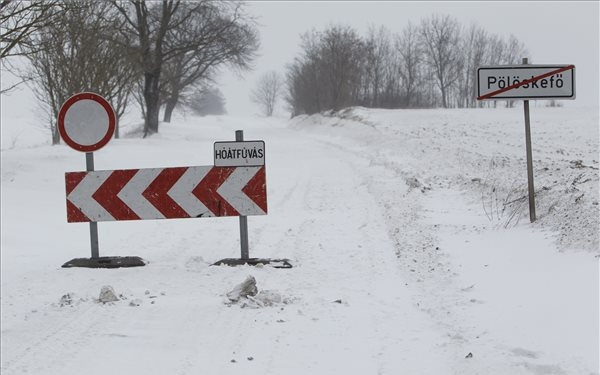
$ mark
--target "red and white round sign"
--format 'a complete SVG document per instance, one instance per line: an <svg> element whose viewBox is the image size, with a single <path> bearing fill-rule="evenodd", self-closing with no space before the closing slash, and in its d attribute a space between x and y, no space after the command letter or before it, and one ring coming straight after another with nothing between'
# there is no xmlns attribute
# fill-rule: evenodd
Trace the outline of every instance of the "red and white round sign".
<svg viewBox="0 0 600 375"><path fill-rule="evenodd" d="M65 143L72 148L78 151L85 152L93 152L105 146L111 139L115 129L116 119L115 113L110 105L104 98L97 94L88 92L84 92L73 95L62 106L59 112L58 121L58 129L61 136Z"/></svg>

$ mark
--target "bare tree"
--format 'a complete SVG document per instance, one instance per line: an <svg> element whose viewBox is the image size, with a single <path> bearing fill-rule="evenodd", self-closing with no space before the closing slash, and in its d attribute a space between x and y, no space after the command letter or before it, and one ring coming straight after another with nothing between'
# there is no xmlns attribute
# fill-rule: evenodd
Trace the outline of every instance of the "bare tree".
<svg viewBox="0 0 600 375"><path fill-rule="evenodd" d="M56 7L59 1L49 1L37 0L29 1L3 0L0 5L0 38L2 41L0 45L0 60L12 56L25 55L36 51L37 46L30 44L31 40L29 36L40 28L50 24L56 14Z"/></svg>
<svg viewBox="0 0 600 375"><path fill-rule="evenodd" d="M364 63L363 84L363 91L362 95L365 101L364 104L370 107L380 107L382 103L382 93L386 85L386 75L387 69L391 62L390 53L391 55L390 41L391 39L389 31L382 26L376 30L372 25L368 31L366 39L364 43L364 53L365 59Z"/></svg>
<svg viewBox="0 0 600 375"><path fill-rule="evenodd" d="M327 109L338 110L347 106L359 103L364 52L363 47L363 42L354 29L342 26L333 26L322 32L315 31L303 35L303 56L296 59L288 69L288 87L289 91L287 99L295 114L308 113L314 113Z"/></svg>
<svg viewBox="0 0 600 375"><path fill-rule="evenodd" d="M471 74L472 80L470 91L466 93L470 102L470 106L475 106L475 99L477 95L477 85L475 77L476 69L484 64L487 58L487 54L489 53L489 34L484 30L480 28L476 28L474 40L471 48L473 48L471 55L472 60L470 65L474 71L471 72L467 71L466 74ZM480 100L478 104L483 104Z"/></svg>
<svg viewBox="0 0 600 375"><path fill-rule="evenodd" d="M319 58L319 44L320 34L314 30L301 35L301 42L302 56L296 57L293 63L288 66L286 76L286 80L288 91L285 99L291 110L293 116L306 113L310 114L317 113L326 108L324 101L325 93L324 85L322 85L322 77L323 73L320 68Z"/></svg>
<svg viewBox="0 0 600 375"><path fill-rule="evenodd" d="M510 65L521 64L522 58L527 56L528 52L524 44L518 40L515 36L511 34L506 44L506 52L504 56L504 64ZM515 101L513 100L507 100L507 107L511 108L514 107Z"/></svg>
<svg viewBox="0 0 600 375"><path fill-rule="evenodd" d="M263 114L268 117L272 116L278 100L283 88L283 81L279 73L275 71L269 71L261 75L257 83L256 87L251 93L251 100L259 106Z"/></svg>
<svg viewBox="0 0 600 375"><path fill-rule="evenodd" d="M458 22L449 16L433 16L422 21L420 30L427 64L432 68L441 94L442 104L443 108L448 108L450 91L459 77L461 60L459 45L460 35L460 26Z"/></svg>
<svg viewBox="0 0 600 375"><path fill-rule="evenodd" d="M19 56L26 56L36 52L40 46L32 43L31 34L35 32L42 27L51 24L53 19L56 14L58 9L57 5L58 1L42 1L38 0L32 1L8 0L2 0L0 4L0 60L3 67L9 71L13 71L14 67L9 63L8 58ZM0 93L6 93L24 81L22 81L9 87L0 89Z"/></svg>
<svg viewBox="0 0 600 375"><path fill-rule="evenodd" d="M511 34L508 41L500 36L491 34L486 34L480 37L481 41L479 42L480 56L479 63L475 66L484 65L496 65L519 64L521 63L521 58L527 55L527 50L524 44ZM514 101L507 100L507 106L511 108L514 104ZM499 101L493 101L493 106L497 107ZM479 102L480 106L485 104Z"/></svg>
<svg viewBox="0 0 600 375"><path fill-rule="evenodd" d="M314 63L306 62L296 58L292 64L288 65L286 75L286 83L288 90L285 96L286 101L293 117L305 113L316 113L320 111L319 94L320 89L318 84L316 84L316 70Z"/></svg>
<svg viewBox="0 0 600 375"><path fill-rule="evenodd" d="M117 0L111 0L112 4L116 7L125 19L127 28L121 30L126 36L128 40L136 39L135 43L137 54L136 59L143 73L143 95L145 107L143 111L145 115L144 136L158 132L159 124L160 96L160 77L165 59L165 55L172 52L164 50L165 37L169 29L173 27L172 18L180 5L180 1L170 0L164 0L152 8L148 8L147 3L141 0L130 0L128 5Z"/></svg>
<svg viewBox="0 0 600 375"><path fill-rule="evenodd" d="M482 65L487 51L488 37L486 31L476 24L472 24L465 32L461 40L461 49L463 56L463 69L459 78L459 107L472 107L475 103L476 89L475 73L477 68Z"/></svg>
<svg viewBox="0 0 600 375"><path fill-rule="evenodd" d="M190 108L195 114L200 116L213 115L222 115L226 113L225 106L225 100L221 91L216 87L207 85L203 85L202 87L198 88L190 95L186 99L184 103L186 107Z"/></svg>
<svg viewBox="0 0 600 375"><path fill-rule="evenodd" d="M174 63L173 67L186 66L186 59L184 55L196 51L201 57L216 45L226 45L225 41L219 38L231 36L222 34L223 30L229 25L238 21L242 15L239 11L239 4L229 1L229 5L233 4L235 12L227 17L223 17L217 28L206 34L205 26L212 25L203 23L204 12L214 7L223 6L223 2L219 3L209 0L202 0L188 3L180 0L163 0L159 3L148 3L142 0L130 0L126 2L119 0L110 0L126 21L127 27L120 31L135 40L134 46L137 53L137 61L143 73L143 91L145 120L144 131L144 137L159 131L159 113L166 87L162 88L164 70L169 63L179 58L179 64ZM171 82L170 95L177 98L182 88L181 83ZM205 61L198 70L208 69ZM220 63L224 60L217 58L212 66ZM198 63L197 59L188 65L193 66ZM175 106L177 100L173 99L171 106ZM171 77L183 77L174 73Z"/></svg>
<svg viewBox="0 0 600 375"><path fill-rule="evenodd" d="M493 65L499 65L503 64L505 60L506 50L507 49L505 41L500 37L496 35L490 35L488 43L488 51L486 64Z"/></svg>
<svg viewBox="0 0 600 375"><path fill-rule="evenodd" d="M127 59L127 53L111 43L108 37L116 28L120 27L120 20L108 3L91 0L79 0L62 4L63 10L59 12L52 23L41 28L30 36L27 42L40 46L38 51L27 56L31 65L29 75L34 93L46 110L54 144L60 141L56 121L60 107L70 96L79 92L88 91L97 92L108 100L115 111L118 119L124 114L134 78L136 73ZM118 120L115 137L118 137Z"/></svg>
<svg viewBox="0 0 600 375"><path fill-rule="evenodd" d="M419 43L418 29L410 23L403 31L401 35L396 38L395 46L399 53L400 57L399 74L401 79L404 97L405 101L403 106L409 108L415 105L415 96L421 81L421 75L420 66L423 60L421 47Z"/></svg>
<svg viewBox="0 0 600 375"><path fill-rule="evenodd" d="M320 68L324 73L324 78L327 89L326 92L326 99L327 107L334 110L338 110L350 105L354 105L358 100L361 77L360 76L364 57L363 50L363 42L355 30L349 27L339 26L334 26L324 31L320 41Z"/></svg>
<svg viewBox="0 0 600 375"><path fill-rule="evenodd" d="M524 44L518 40L515 36L511 34L508 39L506 43L506 52L504 56L504 64L521 64L522 58L527 56L528 52Z"/></svg>
<svg viewBox="0 0 600 375"><path fill-rule="evenodd" d="M244 70L249 68L258 46L258 37L253 20L243 13L242 3L205 1L198 4L181 4L181 10L173 17L178 18L188 14L187 9L193 6L200 6L196 11L176 28L170 30L165 41L168 48L186 45L187 41L193 40L195 44L193 49L177 54L165 62L161 86L163 100L166 105L163 120L169 123L174 109L186 89L192 87L199 82L208 81L217 69L225 64L235 69Z"/></svg>

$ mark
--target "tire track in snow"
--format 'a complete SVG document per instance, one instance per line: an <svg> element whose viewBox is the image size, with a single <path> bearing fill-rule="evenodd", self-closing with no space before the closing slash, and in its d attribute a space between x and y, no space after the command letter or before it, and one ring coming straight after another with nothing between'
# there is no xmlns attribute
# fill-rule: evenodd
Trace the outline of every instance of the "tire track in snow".
<svg viewBox="0 0 600 375"><path fill-rule="evenodd" d="M97 306L89 305L79 305L76 311L70 311L69 307L57 307L55 311L40 312L39 315L52 316L52 324L45 324L46 329L36 334L37 338L18 348L10 345L10 350L3 349L3 356L2 373L8 375L13 374L18 375L26 373L43 374L60 374L64 366L65 359L75 355L90 341L90 337L95 330L101 318ZM3 340L4 345L11 344ZM37 319L42 318L38 315Z"/></svg>
<svg viewBox="0 0 600 375"><path fill-rule="evenodd" d="M434 338L430 336L430 342L438 342L442 351L451 357L444 369L439 369L438 374L457 374L466 372L464 357L476 344L469 339L486 333L460 320L460 309L469 307L468 300L457 288L452 267L442 252L436 246L437 225L433 224L423 223L422 191L412 186L410 177L415 176L415 170L410 160L403 164L386 160L387 149L379 147L374 154L372 149L353 144L351 140L341 140L333 141L323 140L329 147L347 155L365 155L363 163L368 164L370 168L362 170L363 183L376 203L381 208L382 226L387 229L387 233L394 242L397 259L391 262L394 266L385 271L389 274L399 273L403 277L410 289L410 294L406 297L443 333L442 337ZM420 357L427 358L429 354L422 352ZM423 371L419 367L414 371Z"/></svg>
<svg viewBox="0 0 600 375"><path fill-rule="evenodd" d="M363 373L373 373L410 368L423 368L423 364L414 362L424 354L438 353L441 364L447 361L435 346L436 340L423 339L419 336L436 336L435 331L413 305L406 293L404 279L394 270L396 262L393 244L389 239L378 207L366 189L366 185L360 176L369 165L362 159L335 149L330 144L310 139L308 154L317 157L309 161L303 160L310 168L296 168L295 180L300 182L301 192L293 194L282 209L295 213L291 223L277 225L281 235L278 245L283 244L296 252L297 267L291 272L303 273L302 284L295 289L291 286L284 289L295 290L300 296L298 316L288 315L289 324L284 324L290 337L284 338L287 345L278 346L269 358L287 358L292 363L304 363L303 371L323 371L337 364L337 372L349 371ZM328 358L318 363L319 353L327 345ZM317 337L325 343L317 344L311 341ZM299 185L293 181L287 181L291 185ZM405 354L398 360L398 352ZM305 139L301 145L307 148ZM290 275L291 280L299 276ZM415 326L408 329L407 324Z"/></svg>
<svg viewBox="0 0 600 375"><path fill-rule="evenodd" d="M495 143L494 132L475 130L476 134L465 134L469 139L456 135L465 124L456 127L434 124L428 128L416 129L414 125L406 126L388 127L389 134L375 134L362 124L344 123L333 132L335 120L316 126L306 125L306 118L303 125L311 130L313 138L328 141L332 147L348 153L365 155L373 167L364 174L370 191L378 202L386 219L390 237L395 238L402 274L410 280L413 300L446 335L441 342L447 350L454 353L455 362L443 373L462 374L466 373L529 374L545 367L524 366L514 360L505 345L489 335L485 327L481 327L465 318L465 312L473 307L473 302L463 290L464 285L457 285L456 272L460 272L448 260L441 249L437 250L439 225L424 221L423 198L431 194L417 190L405 192L397 190L407 177L415 176L436 188L450 188L462 191L465 199L474 191L481 195L481 188L471 177L486 171L486 162L494 152L521 153L520 146L508 141L508 136ZM483 226L464 225L456 227L457 233L478 232ZM465 354L469 352L476 348L478 354L465 361ZM511 155L505 160L522 162L522 158ZM504 177L503 182L515 180L513 171L510 177ZM561 365L547 367L562 371ZM590 243L598 239L597 230ZM580 168L575 162L570 167ZM347 125L348 131L339 130ZM556 167L542 168L551 171ZM380 129L388 126L380 123ZM360 118L354 120L362 122Z"/></svg>

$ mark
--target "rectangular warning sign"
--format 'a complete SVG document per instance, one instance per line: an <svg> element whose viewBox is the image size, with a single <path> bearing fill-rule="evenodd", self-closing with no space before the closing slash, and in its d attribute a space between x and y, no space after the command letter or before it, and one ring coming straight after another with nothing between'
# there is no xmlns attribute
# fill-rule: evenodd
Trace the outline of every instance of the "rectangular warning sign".
<svg viewBox="0 0 600 375"><path fill-rule="evenodd" d="M218 167L229 167L252 166L261 166L265 164L265 145L264 141L261 140L257 141L243 141L221 142L214 142L214 165Z"/></svg>
<svg viewBox="0 0 600 375"><path fill-rule="evenodd" d="M508 65L506 66L484 66L477 69L478 100L535 99L575 99L575 65Z"/></svg>

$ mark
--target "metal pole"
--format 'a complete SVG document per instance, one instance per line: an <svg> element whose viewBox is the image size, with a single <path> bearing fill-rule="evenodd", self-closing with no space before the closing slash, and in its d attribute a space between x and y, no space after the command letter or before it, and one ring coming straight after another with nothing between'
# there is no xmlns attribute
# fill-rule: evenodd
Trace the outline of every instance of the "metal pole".
<svg viewBox="0 0 600 375"><path fill-rule="evenodd" d="M90 222L90 231L91 253L91 258L99 258L99 252L98 235L97 222ZM89 172L94 170L94 163L93 152L86 152L86 170Z"/></svg>
<svg viewBox="0 0 600 375"><path fill-rule="evenodd" d="M525 100L524 103L525 128L526 142L527 166L528 182L529 204L530 218L530 222L532 223L536 221L535 197L534 180L533 170L532 149L531 142L530 121L529 100ZM523 64L526 65L528 64L528 59L523 57Z"/></svg>
<svg viewBox="0 0 600 375"><path fill-rule="evenodd" d="M246 260L250 259L249 258L248 233L247 216L239 216L240 230L241 259ZM238 130L235 132L236 140L239 142L244 140L243 130Z"/></svg>

